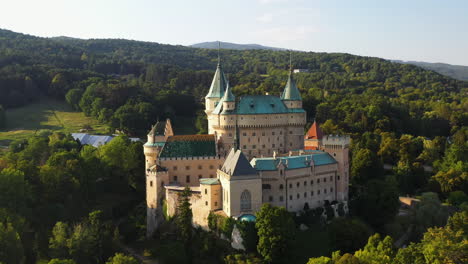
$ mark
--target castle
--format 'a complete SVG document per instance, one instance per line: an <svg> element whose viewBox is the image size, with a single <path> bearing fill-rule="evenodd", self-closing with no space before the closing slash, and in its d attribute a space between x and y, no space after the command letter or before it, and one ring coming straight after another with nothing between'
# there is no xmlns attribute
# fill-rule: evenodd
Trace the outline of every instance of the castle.
<svg viewBox="0 0 468 264"><path fill-rule="evenodd" d="M219 62L208 93L205 98L205 111L208 122L208 135L174 135L170 119L154 125L148 135L148 140L144 147L146 167L147 231L150 236L162 220L163 210L169 215L175 214L178 194L188 185L192 191L191 201L194 223L203 227L207 227L207 218L210 212L236 218L254 215L263 203L286 207L288 211L297 212L307 208L315 208L323 205L325 201L347 201L349 176L349 161L348 157L350 138L346 136L323 135L318 124L314 123L305 135L306 113L302 108L302 98L290 70L287 83L281 96L265 95L251 95L238 98L234 95Z"/></svg>

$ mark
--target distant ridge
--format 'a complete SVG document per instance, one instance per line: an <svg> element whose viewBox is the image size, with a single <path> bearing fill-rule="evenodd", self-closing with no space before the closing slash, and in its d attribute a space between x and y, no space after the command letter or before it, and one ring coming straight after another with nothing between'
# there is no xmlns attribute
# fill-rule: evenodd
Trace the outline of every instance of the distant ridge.
<svg viewBox="0 0 468 264"><path fill-rule="evenodd" d="M275 50L282 51L280 50L285 50L287 49L274 47L265 46L257 44L241 44L225 42L220 42L221 46L221 49L245 50ZM198 48L213 49L217 49L218 47L218 41L213 41L209 42L204 42L191 45L189 46L191 47Z"/></svg>
<svg viewBox="0 0 468 264"><path fill-rule="evenodd" d="M409 64L418 66L425 69L434 71L440 74L448 76L459 80L468 81L468 66L458 65L454 65L443 63L432 63L416 61L411 61L391 60L394 62L404 64Z"/></svg>

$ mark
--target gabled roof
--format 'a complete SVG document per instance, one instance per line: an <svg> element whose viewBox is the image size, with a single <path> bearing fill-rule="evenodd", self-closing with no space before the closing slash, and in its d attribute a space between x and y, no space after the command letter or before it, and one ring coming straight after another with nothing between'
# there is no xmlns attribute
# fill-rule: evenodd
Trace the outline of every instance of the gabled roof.
<svg viewBox="0 0 468 264"><path fill-rule="evenodd" d="M256 171L251 165L247 159L244 155L240 150L234 150L234 148L232 148L223 165L221 169L224 172L230 175L231 176L238 176L257 175Z"/></svg>
<svg viewBox="0 0 468 264"><path fill-rule="evenodd" d="M225 92L227 82L223 72L221 66L218 62L217 70L216 71L213 79L208 93L205 98L222 98Z"/></svg>
<svg viewBox="0 0 468 264"><path fill-rule="evenodd" d="M275 158L271 157L267 158L256 158L252 159L251 164L256 170L261 171L268 171L277 170L278 165L280 162L285 165L285 169L287 170L303 168L311 167L312 165L317 166L333 164L337 163L335 159L326 152L320 151L315 154L309 155L294 156L280 157Z"/></svg>
<svg viewBox="0 0 468 264"><path fill-rule="evenodd" d="M204 157L209 156L211 157L216 156L216 144L214 135L179 135L177 136L170 136L167 140L161 152L160 157L164 158L187 157Z"/></svg>
<svg viewBox="0 0 468 264"><path fill-rule="evenodd" d="M290 71L287 83L281 97L282 100L298 101L302 100L300 93L296 85L292 75L292 71L291 73Z"/></svg>
<svg viewBox="0 0 468 264"><path fill-rule="evenodd" d="M79 140L82 145L91 145L95 147L100 147L98 146L104 145L109 142L115 137L114 135L110 136L106 135L90 135L86 133L71 133L72 137L76 140ZM133 142L141 141L139 138L128 138Z"/></svg>
<svg viewBox="0 0 468 264"><path fill-rule="evenodd" d="M322 139L323 135L323 133L320 128L317 122L315 120L314 122L306 134L306 139Z"/></svg>

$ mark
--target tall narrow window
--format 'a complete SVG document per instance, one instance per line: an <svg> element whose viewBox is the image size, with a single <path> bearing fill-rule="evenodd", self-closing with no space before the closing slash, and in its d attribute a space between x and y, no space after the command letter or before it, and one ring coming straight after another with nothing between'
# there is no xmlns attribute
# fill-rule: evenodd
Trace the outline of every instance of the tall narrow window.
<svg viewBox="0 0 468 264"><path fill-rule="evenodd" d="M248 190L244 190L241 195L240 201L241 203L241 211L246 211L251 210L251 194Z"/></svg>

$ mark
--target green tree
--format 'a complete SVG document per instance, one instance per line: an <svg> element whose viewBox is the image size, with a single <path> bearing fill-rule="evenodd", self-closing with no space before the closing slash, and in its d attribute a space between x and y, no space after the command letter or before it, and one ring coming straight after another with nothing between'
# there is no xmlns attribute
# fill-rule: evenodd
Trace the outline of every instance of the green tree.
<svg viewBox="0 0 468 264"><path fill-rule="evenodd" d="M191 254L191 245L193 229L192 224L193 216L190 202L191 192L190 188L186 187L183 192L179 194L179 199L176 214L176 223L179 230L180 236L184 244L186 253L190 260Z"/></svg>
<svg viewBox="0 0 468 264"><path fill-rule="evenodd" d="M360 250L356 251L354 255L364 264L371 264L390 263L393 258L395 254L393 247L393 242L392 237L387 236L382 241L379 234L374 234L373 236L369 237L368 242L364 248Z"/></svg>
<svg viewBox="0 0 468 264"><path fill-rule="evenodd" d="M13 264L24 263L24 252L22 243L19 235L11 223L0 223L0 263L9 264Z"/></svg>
<svg viewBox="0 0 468 264"><path fill-rule="evenodd" d="M69 257L68 248L68 243L70 236L70 230L68 224L67 224L63 222L57 222L55 226L53 227L52 231L52 235L50 239L49 240L49 244L50 256L54 257L55 258L65 258Z"/></svg>
<svg viewBox="0 0 468 264"><path fill-rule="evenodd" d="M468 195L467 195L462 191L455 191L449 193L447 200L450 204L455 206L459 206L464 203L468 202Z"/></svg>
<svg viewBox="0 0 468 264"><path fill-rule="evenodd" d="M56 258L51 260L47 263L50 264L76 264L76 262L70 259L56 259Z"/></svg>
<svg viewBox="0 0 468 264"><path fill-rule="evenodd" d="M2 105L0 105L0 129L4 128L5 126L6 128L6 114L4 109Z"/></svg>
<svg viewBox="0 0 468 264"><path fill-rule="evenodd" d="M8 168L0 171L0 208L2 207L10 210L16 213L23 213L25 209L26 204L27 192L27 184L24 178L24 173L14 169Z"/></svg>
<svg viewBox="0 0 468 264"><path fill-rule="evenodd" d="M421 241L423 254L427 263L437 264L452 263L468 263L468 241L467 234L460 231L458 232L449 228L429 228Z"/></svg>
<svg viewBox="0 0 468 264"><path fill-rule="evenodd" d="M378 179L369 181L365 186L358 190L350 202L351 213L359 216L374 227L381 227L386 223L392 220L397 213L400 205L398 195L397 183L393 177L388 176L385 180Z"/></svg>
<svg viewBox="0 0 468 264"><path fill-rule="evenodd" d="M424 259L424 255L422 252L421 244L419 244L411 243L410 245L405 248L400 248L397 253L392 263L395 264L426 264L425 257Z"/></svg>
<svg viewBox="0 0 468 264"><path fill-rule="evenodd" d="M382 165L376 155L370 149L362 148L364 149L359 149L352 159L351 170L351 177L352 181L361 184L366 182L369 180L379 178L382 174Z"/></svg>
<svg viewBox="0 0 468 264"><path fill-rule="evenodd" d="M344 252L353 252L364 246L366 243L368 238L371 234L370 230L363 222L356 218L352 219L348 218L335 218L328 227L330 240L332 245L334 246L335 250L340 250Z"/></svg>
<svg viewBox="0 0 468 264"><path fill-rule="evenodd" d="M413 235L415 239L420 239L424 232L430 227L439 227L444 226L447 222L448 216L448 212L446 207L442 205L436 193L423 193L420 200L411 211L412 219L413 231Z"/></svg>
<svg viewBox="0 0 468 264"><path fill-rule="evenodd" d="M80 110L79 103L81 99L81 97L83 93L81 89L75 89L77 88L69 90L65 96L65 98L68 104L75 110Z"/></svg>
<svg viewBox="0 0 468 264"><path fill-rule="evenodd" d="M263 256L264 260L269 263L280 263L288 258L294 237L295 233L295 227L294 222L289 212L288 213L284 207L275 207L268 204L263 204L260 210L256 215L256 227L258 231L259 241L257 247L258 253Z"/></svg>
<svg viewBox="0 0 468 264"><path fill-rule="evenodd" d="M116 253L113 257L109 258L109 260L105 263L108 264L139 264L139 262L134 258L130 256L127 256L121 253Z"/></svg>
<svg viewBox="0 0 468 264"><path fill-rule="evenodd" d="M434 166L438 172L433 177L440 185L444 192L448 192L458 190L464 190L468 184L468 143L461 145L453 144L447 149L444 156L442 160L435 162Z"/></svg>

